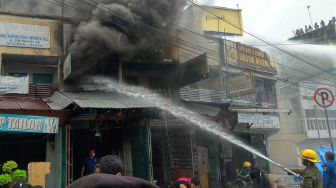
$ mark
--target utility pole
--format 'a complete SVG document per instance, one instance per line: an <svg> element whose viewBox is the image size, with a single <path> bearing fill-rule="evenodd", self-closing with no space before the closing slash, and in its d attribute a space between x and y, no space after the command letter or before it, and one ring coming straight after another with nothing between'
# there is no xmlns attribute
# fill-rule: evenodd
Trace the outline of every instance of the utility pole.
<svg viewBox="0 0 336 188"><path fill-rule="evenodd" d="M311 6L310 5L308 6L307 7L310 19L311 26L313 27L312 16L311 18L310 8Z"/></svg>

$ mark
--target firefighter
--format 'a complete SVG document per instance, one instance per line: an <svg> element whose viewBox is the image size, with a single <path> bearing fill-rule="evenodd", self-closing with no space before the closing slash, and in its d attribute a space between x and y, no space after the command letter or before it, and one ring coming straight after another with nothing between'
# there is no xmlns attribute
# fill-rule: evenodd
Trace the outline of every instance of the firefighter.
<svg viewBox="0 0 336 188"><path fill-rule="evenodd" d="M318 169L314 164L320 162L317 154L314 150L308 149L303 149L300 154L300 158L302 159L302 163L305 167L305 169L301 170L293 170L293 172L295 172L299 174L303 179L302 180L301 187L304 188L322 188L322 178L320 173Z"/></svg>
<svg viewBox="0 0 336 188"><path fill-rule="evenodd" d="M242 168L240 170L236 170L237 176L237 181L243 183L241 184L245 187L248 186L252 184L251 173L251 166L252 166L250 162L246 161L243 164Z"/></svg>

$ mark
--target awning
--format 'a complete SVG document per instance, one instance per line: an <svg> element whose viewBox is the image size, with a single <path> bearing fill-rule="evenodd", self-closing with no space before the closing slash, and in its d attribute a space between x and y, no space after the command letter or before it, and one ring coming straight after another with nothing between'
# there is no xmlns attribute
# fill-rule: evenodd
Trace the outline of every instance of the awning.
<svg viewBox="0 0 336 188"><path fill-rule="evenodd" d="M0 109L7 110L49 110L51 109L43 100L39 98L29 97L16 97L12 96L10 97L6 96L2 96L1 98L0 96Z"/></svg>
<svg viewBox="0 0 336 188"><path fill-rule="evenodd" d="M73 103L77 105L82 108L90 108L111 109L119 109L142 108L150 108L155 106L151 105L138 99L129 97L118 93L112 92L62 92L56 91L51 97L46 100L47 104L54 110L59 110L63 109L67 107Z"/></svg>

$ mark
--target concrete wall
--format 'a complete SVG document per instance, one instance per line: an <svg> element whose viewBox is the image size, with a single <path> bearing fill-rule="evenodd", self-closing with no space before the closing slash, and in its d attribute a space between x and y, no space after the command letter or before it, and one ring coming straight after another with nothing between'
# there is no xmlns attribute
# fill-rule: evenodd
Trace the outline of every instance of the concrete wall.
<svg viewBox="0 0 336 188"><path fill-rule="evenodd" d="M51 56L60 56L62 53L62 35L63 33L61 21L52 20L48 20L33 18L27 18L15 16L4 15L0 15L0 22L13 23L32 25L44 26L48 26L50 29L50 48L48 49L30 48L12 47L4 46L0 46L0 54L11 54L30 55Z"/></svg>

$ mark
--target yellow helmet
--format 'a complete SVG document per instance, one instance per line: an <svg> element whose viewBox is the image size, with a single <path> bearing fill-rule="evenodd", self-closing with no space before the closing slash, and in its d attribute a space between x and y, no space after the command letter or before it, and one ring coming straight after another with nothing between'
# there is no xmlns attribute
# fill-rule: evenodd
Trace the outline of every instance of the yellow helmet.
<svg viewBox="0 0 336 188"><path fill-rule="evenodd" d="M246 160L243 164L243 167L251 167L251 163L247 161Z"/></svg>
<svg viewBox="0 0 336 188"><path fill-rule="evenodd" d="M303 149L300 154L300 157L303 159L305 159L314 163L316 163L320 162L318 158L318 157L317 153L313 150L309 149Z"/></svg>

